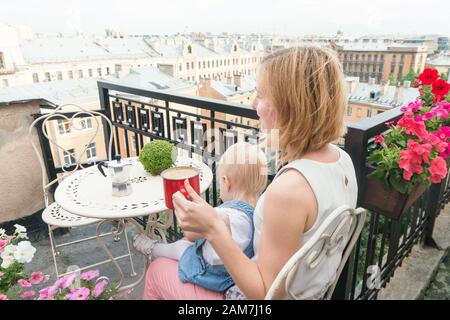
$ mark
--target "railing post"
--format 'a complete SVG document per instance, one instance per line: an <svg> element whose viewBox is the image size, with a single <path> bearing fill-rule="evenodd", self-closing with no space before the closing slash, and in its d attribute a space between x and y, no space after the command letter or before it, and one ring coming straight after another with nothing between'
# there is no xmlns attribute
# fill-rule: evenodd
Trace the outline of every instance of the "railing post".
<svg viewBox="0 0 450 320"><path fill-rule="evenodd" d="M437 184L433 184L430 189L429 195L425 210L426 218L424 236L424 244L431 247L438 248L438 246L432 237L433 235L435 221L439 211L440 211L440 204L439 202L441 194L441 189L446 187L445 179L441 183Z"/></svg>
<svg viewBox="0 0 450 320"><path fill-rule="evenodd" d="M109 89L102 87L100 83L98 83L99 94L100 104L100 109L104 111L105 116L112 122L113 120L111 114L111 110L109 94ZM102 119L104 135L105 147L107 156L108 158L109 138L113 133L112 130L103 118ZM114 138L113 141L113 145L111 149L111 159L107 159L109 160L113 159L116 153L116 149L114 146ZM118 140L116 144L119 144Z"/></svg>
<svg viewBox="0 0 450 320"><path fill-rule="evenodd" d="M366 174L365 165L367 153L367 142L366 131L357 127L349 126L348 131L345 137L345 151L350 155L355 169L358 186L358 199L360 199L362 194L365 174ZM344 300L353 299L351 295L352 282L354 269L353 268L355 261L355 252L354 250L346 263L338 281L332 299Z"/></svg>

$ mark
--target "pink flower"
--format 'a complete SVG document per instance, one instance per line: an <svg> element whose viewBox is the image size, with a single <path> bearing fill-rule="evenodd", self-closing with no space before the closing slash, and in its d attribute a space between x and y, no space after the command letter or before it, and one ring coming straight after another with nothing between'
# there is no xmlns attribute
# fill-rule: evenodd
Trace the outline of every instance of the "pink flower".
<svg viewBox="0 0 450 320"><path fill-rule="evenodd" d="M411 135L415 135L416 136L421 140L425 139L427 137L428 133L426 129L425 124L423 121L417 121L419 120L412 118L415 116L414 115L411 111L407 111L403 116L398 122L397 125L403 128L405 128L406 133Z"/></svg>
<svg viewBox="0 0 450 320"><path fill-rule="evenodd" d="M8 240L1 240L0 238L0 253L3 252L4 248L8 245Z"/></svg>
<svg viewBox="0 0 450 320"><path fill-rule="evenodd" d="M38 300L45 300L52 299L59 289L56 285L53 285L40 290L39 293L40 296L39 296Z"/></svg>
<svg viewBox="0 0 450 320"><path fill-rule="evenodd" d="M93 290L93 293L94 297L97 297L101 295L104 291L106 286L107 286L108 282L107 280L103 280L96 284L96 285Z"/></svg>
<svg viewBox="0 0 450 320"><path fill-rule="evenodd" d="M9 300L7 296L3 294L0 294L0 301L3 300Z"/></svg>
<svg viewBox="0 0 450 320"><path fill-rule="evenodd" d="M64 289L69 287L73 283L77 276L77 274L76 273L73 273L69 274L60 279L61 280L58 285L62 288Z"/></svg>
<svg viewBox="0 0 450 320"><path fill-rule="evenodd" d="M401 107L401 111L409 111L416 112L422 108L424 101L420 100L422 99L417 99L417 100L410 102L409 102L407 106L405 106Z"/></svg>
<svg viewBox="0 0 450 320"><path fill-rule="evenodd" d="M99 276L99 274L100 274L98 270L92 270L81 274L80 278L83 280L88 281L90 281L95 278Z"/></svg>
<svg viewBox="0 0 450 320"><path fill-rule="evenodd" d="M44 274L41 272L33 272L30 277L29 280L30 283L34 285L40 284L44 279Z"/></svg>
<svg viewBox="0 0 450 320"><path fill-rule="evenodd" d="M385 139L386 138L382 135L378 135L374 137L374 141L375 143L380 144L384 143Z"/></svg>
<svg viewBox="0 0 450 320"><path fill-rule="evenodd" d="M24 292L21 296L21 298L28 298L36 294L36 292L32 290L31 290Z"/></svg>
<svg viewBox="0 0 450 320"><path fill-rule="evenodd" d="M447 168L445 160L441 157L437 157L431 161L430 169L429 170L431 175L429 180L433 183L439 183L447 174Z"/></svg>
<svg viewBox="0 0 450 320"><path fill-rule="evenodd" d="M441 102L437 103L437 106L444 109L448 111L450 110L450 102L444 101L439 101Z"/></svg>
<svg viewBox="0 0 450 320"><path fill-rule="evenodd" d="M448 146L447 142L444 141L439 137L434 134L430 134L426 139L427 142L431 143L436 150L437 151L440 153L444 152L447 148ZM446 141L446 138L445 139Z"/></svg>
<svg viewBox="0 0 450 320"><path fill-rule="evenodd" d="M65 297L70 300L87 300L89 299L90 291L88 288L84 287L83 287L79 289L75 289L75 288L71 290L71 294L66 295Z"/></svg>
<svg viewBox="0 0 450 320"><path fill-rule="evenodd" d="M20 279L19 281L18 279L18 283L21 287L25 288L28 288L32 286L32 284L28 281L24 279Z"/></svg>

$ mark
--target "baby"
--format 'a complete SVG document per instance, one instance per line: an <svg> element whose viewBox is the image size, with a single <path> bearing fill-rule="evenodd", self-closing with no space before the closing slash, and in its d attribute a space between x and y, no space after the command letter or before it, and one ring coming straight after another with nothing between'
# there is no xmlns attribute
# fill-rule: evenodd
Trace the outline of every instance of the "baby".
<svg viewBox="0 0 450 320"><path fill-rule="evenodd" d="M230 146L222 156L217 167L216 178L219 183L220 197L224 203L215 208L216 212L226 223L234 240L246 255L251 258L253 254L253 212L258 198L267 186L267 173L266 158L263 152L255 146L248 143L241 142ZM179 261L179 277L182 282L190 282L205 288L216 291L224 291L232 286L234 282L217 254L208 242L195 233L185 232L185 238L170 244L159 243L142 234L136 236L133 243L134 247L140 252L153 258L160 257L166 257Z"/></svg>

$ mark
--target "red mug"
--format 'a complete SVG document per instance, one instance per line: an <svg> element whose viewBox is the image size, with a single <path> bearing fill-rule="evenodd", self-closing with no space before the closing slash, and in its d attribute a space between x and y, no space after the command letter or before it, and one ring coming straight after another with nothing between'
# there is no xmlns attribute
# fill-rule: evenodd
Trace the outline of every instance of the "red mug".
<svg viewBox="0 0 450 320"><path fill-rule="evenodd" d="M174 210L172 198L175 193L179 191L189 200L192 200L185 188L184 183L187 178L190 184L195 191L200 195L200 185L199 172L197 169L190 167L173 167L163 171L161 174L163 180L163 184L165 201L167 208Z"/></svg>

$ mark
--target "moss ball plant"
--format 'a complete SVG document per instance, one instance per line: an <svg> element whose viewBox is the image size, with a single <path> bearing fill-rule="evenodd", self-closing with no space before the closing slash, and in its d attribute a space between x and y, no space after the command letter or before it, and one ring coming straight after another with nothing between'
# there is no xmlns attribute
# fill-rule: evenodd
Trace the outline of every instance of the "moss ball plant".
<svg viewBox="0 0 450 320"><path fill-rule="evenodd" d="M140 154L139 159L143 166L146 171L153 175L159 175L163 171L173 165L176 159L176 149L174 145L166 141L162 140L155 140L145 144Z"/></svg>

